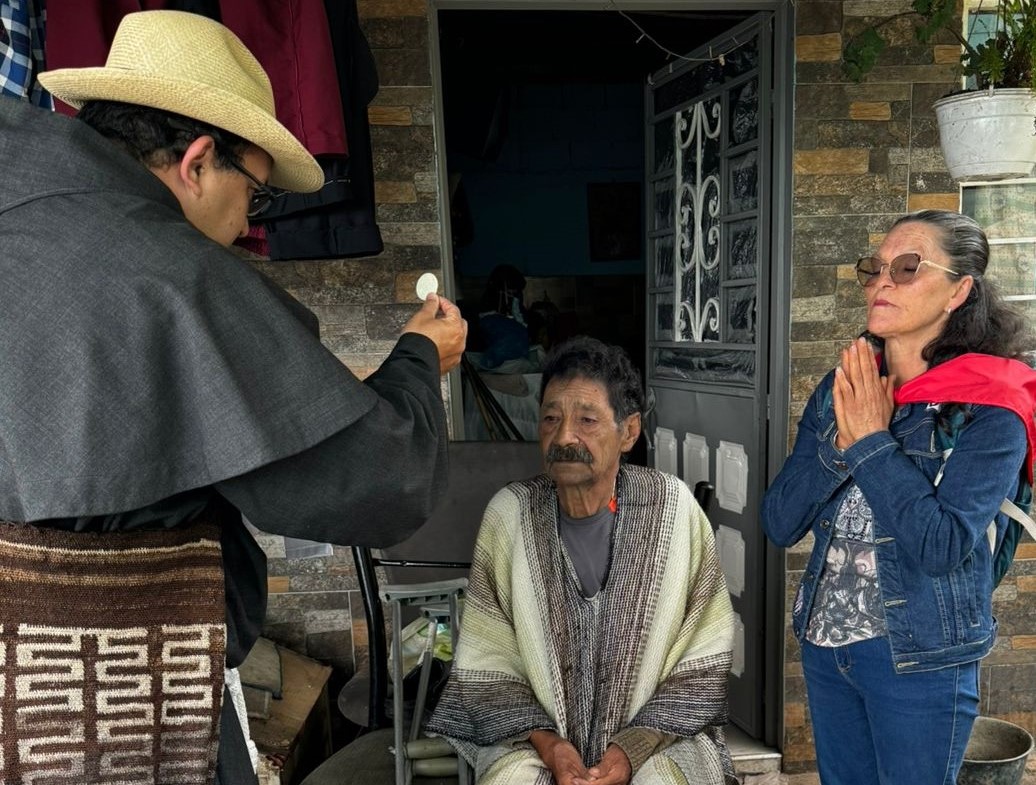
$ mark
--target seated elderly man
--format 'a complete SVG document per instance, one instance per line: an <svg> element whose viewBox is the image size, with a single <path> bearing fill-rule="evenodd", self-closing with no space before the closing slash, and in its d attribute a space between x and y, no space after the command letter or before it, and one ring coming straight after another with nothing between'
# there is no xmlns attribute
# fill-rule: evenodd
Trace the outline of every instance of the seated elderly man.
<svg viewBox="0 0 1036 785"><path fill-rule="evenodd" d="M727 719L726 685L731 656L733 617L709 522L684 483L672 476L622 461L640 436L644 397L639 376L623 350L589 338L576 338L554 349L543 371L539 435L547 474L506 486L487 505L477 543L455 667L427 730L445 736L474 767L481 785L648 785L721 785L736 782L721 730Z"/></svg>

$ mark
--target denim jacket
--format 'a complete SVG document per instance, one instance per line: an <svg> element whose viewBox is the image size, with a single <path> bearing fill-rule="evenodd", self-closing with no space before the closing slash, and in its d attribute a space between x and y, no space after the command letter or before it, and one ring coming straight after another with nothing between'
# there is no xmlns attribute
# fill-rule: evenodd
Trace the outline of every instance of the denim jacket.
<svg viewBox="0 0 1036 785"><path fill-rule="evenodd" d="M778 546L789 547L812 531L814 543L792 607L795 637L803 641L840 503L853 482L857 483L873 512L873 530L879 586L896 673L931 670L976 660L988 653L996 637L996 621L991 612L992 568L987 528L996 515L997 543L1002 538L1008 519L997 511L1002 499L1014 497L1027 447L1025 429L1020 419L1009 410L992 406L971 406L972 419L959 430L953 451L945 461L937 443L936 408L921 403L898 406L888 430L868 435L841 452L834 445L836 427L831 395L833 372L817 386L800 420L795 447L762 500L762 523L767 537Z"/></svg>

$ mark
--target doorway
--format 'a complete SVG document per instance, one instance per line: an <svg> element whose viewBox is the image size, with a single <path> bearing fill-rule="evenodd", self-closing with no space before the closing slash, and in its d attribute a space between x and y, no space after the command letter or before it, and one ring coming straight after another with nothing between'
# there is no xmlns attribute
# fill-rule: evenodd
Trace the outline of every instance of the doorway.
<svg viewBox="0 0 1036 785"><path fill-rule="evenodd" d="M432 9L433 84L437 91L440 192L449 212L441 217L449 235L444 254L447 285L471 324L476 324L495 268L504 263L525 276L522 304L528 321L543 322L543 340L548 344L581 332L624 347L641 370L656 404L648 440L632 458L688 478L703 467L686 436L697 435L708 454L724 445L702 478L717 482L716 470L750 462L743 503L736 514L721 510L713 521L731 558L743 559L731 569L740 595L734 599L740 622L738 672L731 680L732 721L752 738L775 747L780 723L783 563L766 545L754 520L771 463L784 459L787 432L785 391L786 387L790 200L765 197L758 246L768 249L756 296L737 299L746 286L722 285L743 333L755 340L758 373L731 393L712 379L675 379L658 355L682 340L702 340L701 336L658 335L661 286L658 275L658 178L653 176L660 116L679 110L694 95L677 95L668 109L655 113L652 82L666 82L680 90L676 75L710 52L710 43L755 24L762 57L769 58L762 91L775 108L764 113L767 175L758 184L775 195L790 183L791 12L756 3L662 4L652 10L640 2L627 10L571 3L563 10L517 10L485 1L449 1ZM460 385L455 378L450 384L454 431L476 438ZM529 400L515 405L518 420L526 407L533 435L536 391L527 390ZM673 435L672 462L660 459L658 433ZM748 434L725 432L720 422L748 426ZM748 447L744 458L729 451L731 443ZM724 219L724 240L736 221Z"/></svg>
<svg viewBox="0 0 1036 785"><path fill-rule="evenodd" d="M587 334L623 347L643 373L646 317L645 165L644 78L674 59L665 46L692 45L741 21L748 12L712 13L453 9L439 11L437 16L454 293L469 323L469 348L478 366L496 371L536 371L536 354L528 363L520 345L499 350L500 335L480 332L478 316L497 308L528 323L529 343L545 348L575 334ZM520 314L502 298L496 279L503 265L525 278ZM535 438L532 390L527 402L504 398L525 438ZM469 390L465 389L465 438L487 438L487 432L473 416Z"/></svg>

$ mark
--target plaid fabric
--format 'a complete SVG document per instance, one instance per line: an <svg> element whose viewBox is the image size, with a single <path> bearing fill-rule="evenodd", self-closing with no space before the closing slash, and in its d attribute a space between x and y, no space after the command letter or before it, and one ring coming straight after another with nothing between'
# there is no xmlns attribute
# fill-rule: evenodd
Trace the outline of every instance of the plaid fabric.
<svg viewBox="0 0 1036 785"><path fill-rule="evenodd" d="M53 109L53 100L49 93L41 87L35 76L45 68L45 0L0 0L0 94L28 100L35 105Z"/></svg>

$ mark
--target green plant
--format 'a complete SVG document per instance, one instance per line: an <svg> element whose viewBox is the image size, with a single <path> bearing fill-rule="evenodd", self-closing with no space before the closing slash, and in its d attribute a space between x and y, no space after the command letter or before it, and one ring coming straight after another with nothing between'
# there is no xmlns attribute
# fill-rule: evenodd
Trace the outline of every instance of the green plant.
<svg viewBox="0 0 1036 785"><path fill-rule="evenodd" d="M996 18L990 39L973 46L961 33L955 0L914 0L911 10L892 15L868 26L850 39L843 50L843 70L851 80L860 81L873 69L879 56L888 46L881 32L897 19L912 17L916 23L915 34L918 41L926 43L941 30L947 31L962 47L960 66L963 76L974 78L977 89L989 87L1036 87L1036 0L999 0L990 12Z"/></svg>

